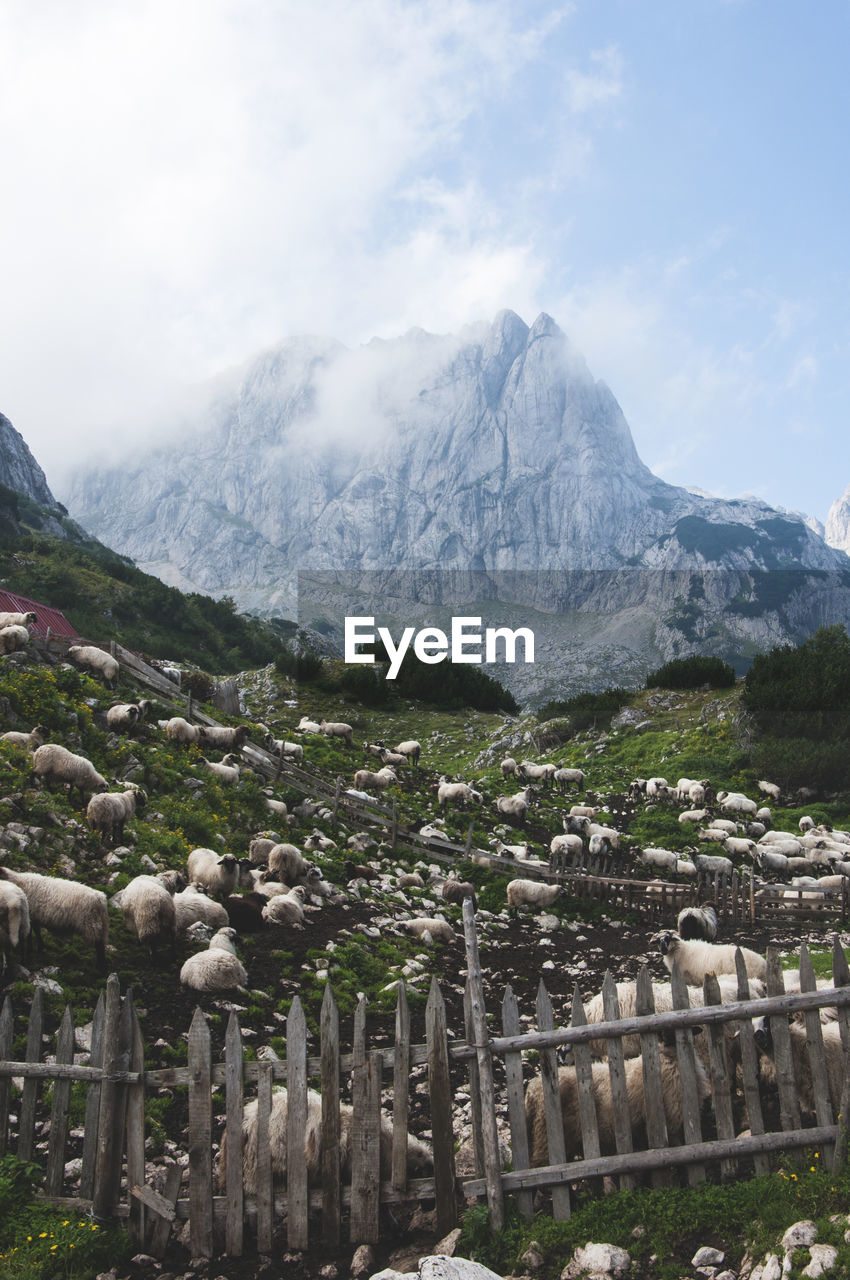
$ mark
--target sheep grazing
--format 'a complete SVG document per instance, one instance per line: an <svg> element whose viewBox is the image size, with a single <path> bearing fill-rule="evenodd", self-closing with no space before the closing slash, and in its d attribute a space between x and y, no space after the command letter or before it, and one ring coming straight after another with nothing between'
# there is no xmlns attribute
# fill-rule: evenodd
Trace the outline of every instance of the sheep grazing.
<svg viewBox="0 0 850 1280"><path fill-rule="evenodd" d="M473 908L477 909L477 900L474 888L471 882L448 879L442 886L442 898L446 901L461 905L467 897L471 899Z"/></svg>
<svg viewBox="0 0 850 1280"><path fill-rule="evenodd" d="M682 940L702 940L708 942L714 942L717 936L718 924L715 908L709 903L699 906L690 906L682 909L677 918L677 932Z"/></svg>
<svg viewBox="0 0 850 1280"><path fill-rule="evenodd" d="M574 834L554 835L550 843L550 854L553 859L564 860L568 858L580 858L583 853L583 842L581 836Z"/></svg>
<svg viewBox="0 0 850 1280"><path fill-rule="evenodd" d="M271 788L264 788L263 792L265 807L272 813L283 819L288 818L288 809L286 803L274 798L272 794ZM292 811L296 816L300 816L299 811L299 805Z"/></svg>
<svg viewBox="0 0 850 1280"><path fill-rule="evenodd" d="M121 893L121 911L126 927L137 936L140 943L147 946L151 959L155 958L156 951L166 943L169 947L173 958L175 954L175 941L177 928L174 896L163 883L154 876L140 875L131 880Z"/></svg>
<svg viewBox="0 0 850 1280"><path fill-rule="evenodd" d="M196 991L215 992L236 989L246 991L247 973L236 953L235 944L238 937L236 930L228 926L218 930L210 940L208 949L189 957L182 966L180 973L180 983Z"/></svg>
<svg viewBox="0 0 850 1280"><path fill-rule="evenodd" d="M44 743L49 730L44 725L38 724L28 733L17 731L9 731L0 735L0 740L17 747L33 752Z"/></svg>
<svg viewBox="0 0 850 1280"><path fill-rule="evenodd" d="M183 745L197 745L200 740L200 728L181 717L173 717L165 723L165 732L169 741Z"/></svg>
<svg viewBox="0 0 850 1280"><path fill-rule="evenodd" d="M295 846L289 843L282 842L277 844L269 851L266 859L270 873L286 885L293 886L307 874L309 864L305 860L300 850Z"/></svg>
<svg viewBox="0 0 850 1280"><path fill-rule="evenodd" d="M395 768L397 768L410 763L406 755L383 748L381 752L380 758L383 764Z"/></svg>
<svg viewBox="0 0 850 1280"><path fill-rule="evenodd" d="M120 670L120 664L112 655L95 646L87 645L77 645L70 647L67 651L67 657L75 664L88 669L93 673L101 676L108 687L113 688Z"/></svg>
<svg viewBox="0 0 850 1280"><path fill-rule="evenodd" d="M659 1045L662 1099L669 1145L679 1144L683 1140L684 1124L682 1106L682 1089L675 1049L665 1038ZM611 1089L608 1063L593 1062L591 1088L596 1111L601 1155L616 1153L615 1111ZM582 1153L577 1068L568 1066L559 1068L558 1077L563 1129L567 1161ZM526 1123L529 1135L531 1167L540 1167L549 1163L543 1090L540 1078L535 1078L528 1084L525 1101ZM633 1057L625 1061L626 1092L633 1148L639 1150L646 1146L646 1106L642 1057ZM695 1057L700 1102L708 1097L708 1083L702 1063Z"/></svg>
<svg viewBox="0 0 850 1280"><path fill-rule="evenodd" d="M580 768L572 768L562 767L557 769L553 775L553 781L558 785L559 789L562 793L566 793L569 787L575 787L580 790L583 790L585 786L585 774Z"/></svg>
<svg viewBox="0 0 850 1280"><path fill-rule="evenodd" d="M455 938L455 932L453 926L442 918L424 917L419 917L402 921L403 927L427 944L439 941L452 942Z"/></svg>
<svg viewBox="0 0 850 1280"><path fill-rule="evenodd" d="M730 859L724 856L702 854L696 853L693 857L693 862L699 872L712 875L719 875L731 876L733 869L733 865Z"/></svg>
<svg viewBox="0 0 850 1280"><path fill-rule="evenodd" d="M10 627L16 626L28 628L36 624L37 618L34 612L30 611L28 612L0 612L0 629Z"/></svg>
<svg viewBox="0 0 850 1280"><path fill-rule="evenodd" d="M284 1087L273 1090L269 1128L269 1143L273 1178L277 1181L285 1181L287 1174L287 1117L288 1093ZM318 1092L307 1090L307 1120L303 1153L310 1186L320 1186L322 1171L322 1099ZM242 1121L242 1152L243 1190L249 1198L257 1193L257 1124L258 1102L255 1098L245 1105ZM339 1169L344 1182L350 1180L353 1154L354 1113L350 1104L340 1103ZM433 1156L427 1145L408 1132L407 1139L407 1169L410 1174L424 1176L433 1170ZM379 1139L381 1179L389 1179L392 1171L393 1127L391 1119L381 1114ZM216 1168L219 1189L224 1190L227 1159L228 1134L225 1129Z"/></svg>
<svg viewBox="0 0 850 1280"><path fill-rule="evenodd" d="M137 811L141 809L147 804L147 794L140 788L133 786L119 793L104 792L92 796L87 805L86 816L88 824L91 830L100 832L109 843L115 843L123 838L125 822Z"/></svg>
<svg viewBox="0 0 850 1280"><path fill-rule="evenodd" d="M419 872L406 872L399 875L397 881L397 886L402 889L414 887L419 888L425 888L425 882Z"/></svg>
<svg viewBox="0 0 850 1280"><path fill-rule="evenodd" d="M43 781L49 788L55 783L62 785L67 784L70 790L77 789L81 795L107 791L108 787L106 779L96 770L91 762L85 757L74 754L59 744L47 743L37 748L33 755L32 766L34 777Z"/></svg>
<svg viewBox="0 0 850 1280"><path fill-rule="evenodd" d="M28 629L23 626L8 626L0 629L0 655L24 651L30 643L31 637Z"/></svg>
<svg viewBox="0 0 850 1280"><path fill-rule="evenodd" d="M758 804L741 793L731 793L720 791L717 795L717 802L724 811L746 814L756 815L758 810Z"/></svg>
<svg viewBox="0 0 850 1280"><path fill-rule="evenodd" d="M177 932L183 933L194 924L200 922L216 930L227 926L231 923L228 911L220 903L209 897L201 884L196 882L174 895L175 925Z"/></svg>
<svg viewBox="0 0 850 1280"><path fill-rule="evenodd" d="M200 761L219 781L226 785L235 785L238 781L241 774L236 755L228 754L219 762L212 762L202 755Z"/></svg>
<svg viewBox="0 0 850 1280"><path fill-rule="evenodd" d="M549 884L541 881L518 878L510 881L507 886L507 900L510 913L515 916L519 908L523 906L529 906L536 910L551 906L562 893L562 887L557 884Z"/></svg>
<svg viewBox="0 0 850 1280"><path fill-rule="evenodd" d="M232 854L219 855L213 850L201 847L192 850L188 856L187 865L188 877L190 881L200 883L213 897L226 898L236 891L238 880L238 865L236 857Z"/></svg>
<svg viewBox="0 0 850 1280"><path fill-rule="evenodd" d="M26 895L32 932L35 936L39 950L43 950L42 927L59 935L74 934L93 944L98 968L104 972L106 968L106 948L109 926L107 901L105 893L70 880L28 872L19 872L0 866L0 881L6 881L18 886Z"/></svg>
<svg viewBox="0 0 850 1280"><path fill-rule="evenodd" d="M748 977L766 980L766 959L748 948L739 948L732 944L719 944L697 940L684 940L674 932L667 932L660 937L660 949L666 969L671 972L675 962L686 985L701 985L707 973L713 972L717 975L736 973L736 951L741 950Z"/></svg>
<svg viewBox="0 0 850 1280"><path fill-rule="evenodd" d="M30 930L30 919L28 902L25 892L17 885L0 879L0 976L4 971L11 953L17 951L22 954L29 938Z"/></svg>
<svg viewBox="0 0 850 1280"><path fill-rule="evenodd" d="M507 817L515 819L520 825L524 825L534 794L533 790L530 786L510 796L498 796L494 803L497 811Z"/></svg>
<svg viewBox="0 0 850 1280"><path fill-rule="evenodd" d="M300 762L303 758L303 747L299 744L276 738L269 732L264 735L263 742L264 747L271 753Z"/></svg>
<svg viewBox="0 0 850 1280"><path fill-rule="evenodd" d="M372 789L383 790L398 782L398 778L392 767L388 765L376 772L365 769L358 770L354 777L354 786L359 790L365 790Z"/></svg>
<svg viewBox="0 0 850 1280"><path fill-rule="evenodd" d="M779 785L765 780L758 780L757 785L759 791L768 796L778 805L781 799L781 789Z"/></svg>
<svg viewBox="0 0 850 1280"><path fill-rule="evenodd" d="M266 900L262 910L262 917L268 923L273 924L297 926L303 925L305 919L304 904L306 892L303 886L295 886L286 892L276 894Z"/></svg>
<svg viewBox="0 0 850 1280"><path fill-rule="evenodd" d="M324 735L330 737L339 737L343 739L349 747L353 745L353 729L351 725L341 722L328 722L323 719L319 722L318 730Z"/></svg>
<svg viewBox="0 0 850 1280"><path fill-rule="evenodd" d="M464 809L470 801L479 802L477 798L481 795L465 782L450 782L441 774L437 789L437 797L440 810L444 811L447 804L457 805Z"/></svg>
<svg viewBox="0 0 850 1280"><path fill-rule="evenodd" d="M212 726L199 726L199 740L202 745L211 746L226 752L232 752L239 751L248 739L251 732L250 725L242 724L236 727Z"/></svg>
<svg viewBox="0 0 850 1280"><path fill-rule="evenodd" d="M243 895L232 895L227 898L224 905L229 924L241 934L259 931L264 928L265 922L263 912L267 899L261 894L254 892L250 892Z"/></svg>
<svg viewBox="0 0 850 1280"><path fill-rule="evenodd" d="M539 781L545 786L552 786L556 767L553 763L537 764L528 760L523 760L517 767L516 772L518 777L531 781Z"/></svg>
<svg viewBox="0 0 850 1280"><path fill-rule="evenodd" d="M112 732L132 732L140 717L138 704L119 703L111 706L106 713L107 728Z"/></svg>
<svg viewBox="0 0 850 1280"><path fill-rule="evenodd" d="M405 740L397 745L393 750L398 754L405 756L408 760L411 767L418 765L422 749L420 743L416 740Z"/></svg>
<svg viewBox="0 0 850 1280"><path fill-rule="evenodd" d="M499 765L503 778L516 775L518 770L518 764L514 758L509 756L502 759Z"/></svg>
<svg viewBox="0 0 850 1280"><path fill-rule="evenodd" d="M321 733L321 728L319 722L312 720L308 717L304 715L299 722L297 729L298 731L316 734Z"/></svg>

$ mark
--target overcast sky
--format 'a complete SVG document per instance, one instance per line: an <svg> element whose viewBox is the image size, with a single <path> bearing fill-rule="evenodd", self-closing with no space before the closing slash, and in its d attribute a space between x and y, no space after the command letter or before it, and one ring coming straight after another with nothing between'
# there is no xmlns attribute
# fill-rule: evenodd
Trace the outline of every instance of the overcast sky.
<svg viewBox="0 0 850 1280"><path fill-rule="evenodd" d="M748 492L822 518L850 480L850 334L847 242L850 6L842 0L579 0L558 4L481 0L326 0L316 6L279 0L0 0L0 406L26 439L60 496L68 468L96 457L99 435L113 443L161 424L184 389L244 361L289 334L322 332L352 346L417 325L444 334L509 306L530 323L541 309L552 315L619 399L644 462L666 480L729 495Z"/></svg>

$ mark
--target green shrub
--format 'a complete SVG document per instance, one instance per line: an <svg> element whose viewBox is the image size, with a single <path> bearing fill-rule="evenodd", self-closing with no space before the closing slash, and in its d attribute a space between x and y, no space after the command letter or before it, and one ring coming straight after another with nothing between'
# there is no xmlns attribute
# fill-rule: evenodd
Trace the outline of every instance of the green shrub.
<svg viewBox="0 0 850 1280"><path fill-rule="evenodd" d="M725 688L734 686L736 678L734 668L719 658L700 655L694 655L689 657L672 660L646 676L645 688L692 689L707 685L713 688Z"/></svg>
<svg viewBox="0 0 850 1280"><path fill-rule="evenodd" d="M564 701L552 701L541 707L537 714L538 723L542 725L542 732L547 732L549 726L545 722L567 718L573 733L587 729L610 724L611 719L633 696L631 691L618 687L611 687L599 692L582 692ZM560 725L557 732L562 733Z"/></svg>

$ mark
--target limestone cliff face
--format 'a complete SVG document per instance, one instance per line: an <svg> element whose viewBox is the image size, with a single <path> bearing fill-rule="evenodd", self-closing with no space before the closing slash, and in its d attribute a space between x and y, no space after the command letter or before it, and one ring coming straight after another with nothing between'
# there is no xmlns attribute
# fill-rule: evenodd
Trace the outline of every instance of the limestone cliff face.
<svg viewBox="0 0 850 1280"><path fill-rule="evenodd" d="M850 485L848 485L842 497L836 500L832 505L828 514L825 530L825 540L829 546L850 554Z"/></svg>
<svg viewBox="0 0 850 1280"><path fill-rule="evenodd" d="M33 456L20 433L15 429L8 418L0 413L0 483L24 495L41 506L56 509L57 503L49 488L43 471Z"/></svg>
<svg viewBox="0 0 850 1280"><path fill-rule="evenodd" d="M231 389L211 403L191 434L129 466L78 474L67 498L75 518L103 541L175 585L234 597L241 607L293 613L295 575L299 569L357 570L400 569L514 570L703 569L837 568L842 559L798 518L776 512L761 502L713 500L663 483L640 461L620 406L549 317L542 314L530 328L513 312L504 312L490 325L471 328L458 337L438 337L416 330L394 341L374 341L354 351L324 338L295 338L260 357Z"/></svg>

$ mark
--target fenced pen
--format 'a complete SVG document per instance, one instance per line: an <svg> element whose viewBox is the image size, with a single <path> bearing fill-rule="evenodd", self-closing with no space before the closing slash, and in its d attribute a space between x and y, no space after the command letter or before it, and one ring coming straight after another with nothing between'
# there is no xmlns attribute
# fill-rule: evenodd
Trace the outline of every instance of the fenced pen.
<svg viewBox="0 0 850 1280"><path fill-rule="evenodd" d="M545 986L537 993L536 1030L520 1033L520 1008L510 988L503 997L500 1035L488 1025L472 907L463 908L467 951L464 1038L450 1041L440 987L433 981L426 1011L426 1044L412 1045L406 994L399 984L394 1042L378 1049L368 1046L366 1000L356 1008L351 1053L340 1052L339 1018L330 988L324 993L318 1055L309 1056L306 1018L296 996L287 1019L285 1060L246 1060L237 1015L230 1013L223 1058L213 1062L208 1019L198 1008L189 1029L187 1066L145 1071L143 1035L130 992L122 996L113 974L94 1014L89 1065L74 1065L74 1025L67 1009L51 1056L42 1062L44 998L38 990L29 1012L24 1059L13 1061L14 1021L10 998L0 1014L0 1150L43 1161L45 1199L101 1219L124 1218L136 1245L161 1257L174 1223L188 1220L192 1255L239 1254L249 1245L267 1253L281 1232L288 1248L305 1249L312 1243L375 1242L382 1229L381 1206L421 1202L435 1205L438 1230L451 1230L465 1201L486 1196L495 1230L503 1224L505 1195L515 1195L520 1213L531 1214L535 1193L546 1192L556 1219L570 1215L571 1185L608 1176L629 1187L639 1177L661 1186L681 1167L689 1183L768 1171L776 1153L817 1146L825 1162L845 1158L844 1123L850 1101L850 970L836 938L833 961L834 988L818 989L807 950L801 946L799 993L786 993L777 951L768 949L767 997L750 1000L740 951L738 955L738 1001L722 1005L715 976L705 981L705 1007L691 1008L684 981L674 972L672 1011L654 1012L652 983L645 966L638 981L636 1015L622 1019L612 976L604 984L605 1022L588 1026L577 987L568 1020L559 1027ZM146 1182L145 1141L146 1098L161 1088L186 1089L188 1122L185 1133L171 1135L187 1153L188 1161L161 1165L156 1188ZM426 1065L434 1170L426 1177L410 1177L407 1149L412 1067ZM468 1084L475 1167L471 1177L456 1176L453 1100L461 1079ZM665 1122L661 1057L673 1051L681 1084L682 1140L671 1146ZM286 1151L305 1153L310 1128L320 1156L287 1160L287 1177L281 1180L268 1136L279 1131L276 1084L286 1086ZM70 1090L75 1081L86 1089L82 1160L66 1163ZM558 1050L569 1049L579 1110L567 1145L560 1101ZM645 1109L645 1149L635 1149L625 1089L638 1061ZM752 1018L766 1016L772 1036L776 1094L765 1092ZM256 1126L256 1170L250 1197L243 1184L242 1120L250 1104ZM812 1111L800 1103L798 1050L792 1042L790 1014L803 1019ZM215 1095L223 1086L227 1155L214 1170ZM594 1104L592 1082L602 1069L612 1102L613 1132ZM526 1130L525 1093L534 1077L541 1081L537 1137ZM507 1107L512 1169L503 1169L497 1113ZM834 1007L837 1034L825 1033L818 1011ZM607 1058L592 1066L590 1040L607 1042ZM543 1122L547 1163L531 1167ZM840 1046L839 1071L829 1060L824 1035ZM693 1031L699 1025L707 1047L697 1054ZM710 1104L702 1096L703 1069L710 1080ZM730 1055L729 1027L737 1031L735 1060ZM49 1112L39 1095L52 1085ZM641 1058L628 1059L638 1044Z"/></svg>

